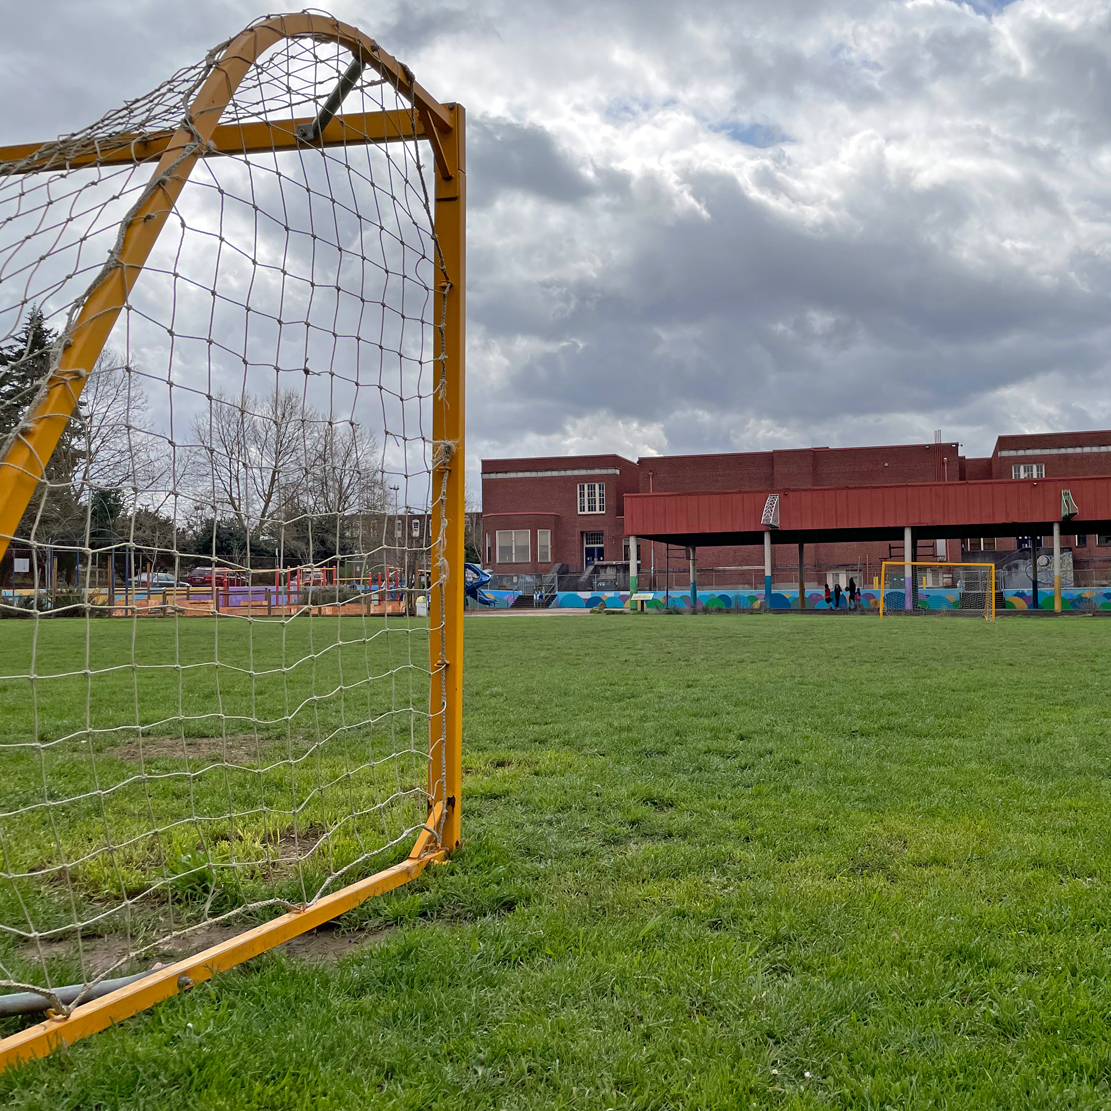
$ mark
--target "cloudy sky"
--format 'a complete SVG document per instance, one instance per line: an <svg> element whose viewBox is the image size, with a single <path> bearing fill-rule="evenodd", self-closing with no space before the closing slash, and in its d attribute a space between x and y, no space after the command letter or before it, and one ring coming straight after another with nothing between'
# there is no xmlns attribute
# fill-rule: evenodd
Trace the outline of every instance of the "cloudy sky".
<svg viewBox="0 0 1111 1111"><path fill-rule="evenodd" d="M455 0L447 3L338 0L330 10L374 35L442 99L462 101L470 111L469 458L614 451L627 455L930 440L937 427L973 454L989 453L997 433L1111 426L1111 6L1110 0L837 0L701 0ZM0 142L28 141L67 132L155 84L261 13L256 5L227 0L175 4L137 0L42 1L8 13L0 51Z"/></svg>

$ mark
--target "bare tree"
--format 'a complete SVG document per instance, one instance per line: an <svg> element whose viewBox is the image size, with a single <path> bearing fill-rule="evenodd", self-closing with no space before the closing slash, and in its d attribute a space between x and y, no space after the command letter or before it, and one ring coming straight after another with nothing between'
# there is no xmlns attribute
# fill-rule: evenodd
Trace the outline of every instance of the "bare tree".
<svg viewBox="0 0 1111 1111"><path fill-rule="evenodd" d="M355 422L346 421L341 423L319 422L307 442L311 444L302 496L307 510L315 514L343 517L382 509L385 505L385 487L380 464L380 451L377 441Z"/></svg>
<svg viewBox="0 0 1111 1111"><path fill-rule="evenodd" d="M168 492L163 489L169 469L164 452L160 451L148 420L148 401L140 375L131 360L110 349L105 349L98 359L82 393L81 404L83 418L80 465L75 471L75 484L80 490L107 489L120 491L148 508L156 508Z"/></svg>
<svg viewBox="0 0 1111 1111"><path fill-rule="evenodd" d="M229 517L244 531L257 531L260 524L276 517L280 506L296 504L306 471L303 459L307 412L300 398L291 391L285 391L260 399L244 392L237 400L217 393L207 414L193 419L193 432L203 457L195 469L203 474L213 509L218 515Z"/></svg>
<svg viewBox="0 0 1111 1111"><path fill-rule="evenodd" d="M265 535L281 544L293 558L313 559L340 551L356 517L383 508L385 500L378 442L356 422L331 419L305 405L303 399L291 391L283 391L262 399L245 393L235 400L217 394L208 414L192 422L200 457L193 472L202 472L214 518L232 521L245 536Z"/></svg>

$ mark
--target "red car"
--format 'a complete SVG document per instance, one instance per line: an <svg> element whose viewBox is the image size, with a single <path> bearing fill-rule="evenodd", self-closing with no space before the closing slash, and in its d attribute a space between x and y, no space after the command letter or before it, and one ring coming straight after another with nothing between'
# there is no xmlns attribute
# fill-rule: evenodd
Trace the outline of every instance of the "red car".
<svg viewBox="0 0 1111 1111"><path fill-rule="evenodd" d="M247 586L247 577L245 573L220 567L200 566L191 571L185 581L192 587L210 587L214 584L219 588L231 586Z"/></svg>

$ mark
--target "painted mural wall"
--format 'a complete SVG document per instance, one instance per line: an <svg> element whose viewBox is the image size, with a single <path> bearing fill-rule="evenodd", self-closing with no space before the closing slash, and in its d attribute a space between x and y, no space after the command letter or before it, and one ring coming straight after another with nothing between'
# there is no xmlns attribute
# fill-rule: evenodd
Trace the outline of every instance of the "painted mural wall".
<svg viewBox="0 0 1111 1111"><path fill-rule="evenodd" d="M715 589L698 592L698 610L760 610L764 604L763 592L750 589ZM1111 588L1062 588L1062 609L1072 611L1111 610ZM555 604L564 608L593 608L605 601L606 607L626 607L629 594L617 592L594 593L578 592L559 592ZM920 588L918 592L919 607L933 610L959 608L959 596L956 591L940 588ZM690 610L690 592L673 592L654 592L646 608L659 609L668 608ZM1002 591L1007 609L1030 609L1033 603L1030 589L1008 589ZM776 590L772 595L772 609L799 609L797 590ZM812 610L828 610L822 591L811 591L806 593L806 608ZM879 612L879 590L861 590L861 606ZM1039 590L1039 608L1053 611L1053 591ZM902 608L903 596L901 592L889 592L885 607ZM841 610L848 610L847 598L842 597Z"/></svg>
<svg viewBox="0 0 1111 1111"><path fill-rule="evenodd" d="M719 588L698 592L698 610L757 611L763 608L763 592L749 588L739 589ZM1090 612L1097 610L1111 611L1111 588L1070 588L1062 588L1062 609L1068 611ZM561 608L592 609L604 602L608 608L627 608L628 592L564 592L557 593L554 606ZM938 588L919 588L919 603L922 608L941 610L957 608L959 599L955 591ZM690 610L690 592L674 591L668 593L658 590L646 604L647 608ZM1019 610L1032 608L1032 594L1029 588L1003 590L1006 608ZM799 609L797 590L776 590L772 596L772 609ZM510 608L520 595L517 591L486 590L498 609ZM861 592L862 606L878 612L880 591L868 589ZM823 594L817 590L806 594L806 609L827 610ZM1039 609L1053 611L1053 590L1039 590ZM902 608L902 592L890 592L886 607ZM843 596L840 609L847 610L847 601Z"/></svg>

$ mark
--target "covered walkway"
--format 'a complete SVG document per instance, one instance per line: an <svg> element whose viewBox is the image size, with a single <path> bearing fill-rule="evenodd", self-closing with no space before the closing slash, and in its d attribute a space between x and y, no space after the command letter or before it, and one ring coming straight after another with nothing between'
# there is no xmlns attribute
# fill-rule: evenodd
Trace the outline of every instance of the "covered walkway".
<svg viewBox="0 0 1111 1111"><path fill-rule="evenodd" d="M1111 475L1053 479L964 481L706 493L642 493L625 495L625 526L630 538L630 573L635 576L637 539L645 539L685 546L691 554L692 593L697 591L694 552L700 546L765 545L765 599L771 604L772 544L798 544L800 569L804 567L805 544L854 540L903 541L907 564L913 562L917 540L991 536L1040 537L1053 533L1055 611L1060 612L1060 534L1062 522L1075 533L1111 534ZM911 606L911 576L907 571L906 605Z"/></svg>

